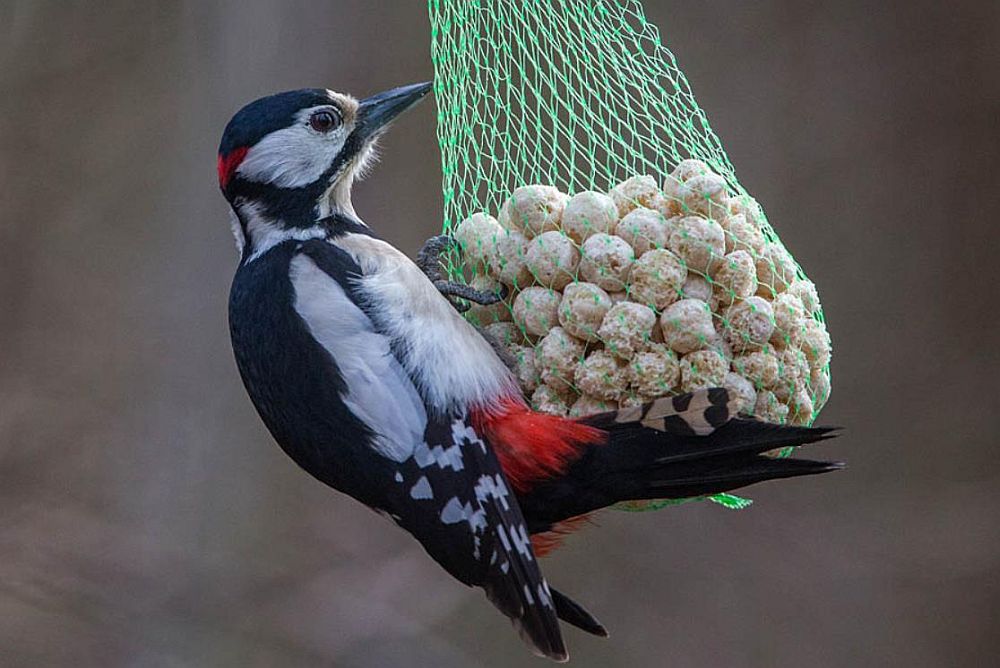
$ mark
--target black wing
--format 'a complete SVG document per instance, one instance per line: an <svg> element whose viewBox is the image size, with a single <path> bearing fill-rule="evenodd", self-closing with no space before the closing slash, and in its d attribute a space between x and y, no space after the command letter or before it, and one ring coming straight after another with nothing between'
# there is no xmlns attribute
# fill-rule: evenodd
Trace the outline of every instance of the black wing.
<svg viewBox="0 0 1000 668"><path fill-rule="evenodd" d="M473 429L468 418L464 416L433 422L428 426L425 442L417 447L413 459L403 463L396 478L398 492L390 512L398 523L419 539L428 553L456 578L468 585L482 587L490 601L510 619L526 642L539 653L559 661L567 658L551 593L534 555L526 525L515 496L509 487L494 453Z"/></svg>

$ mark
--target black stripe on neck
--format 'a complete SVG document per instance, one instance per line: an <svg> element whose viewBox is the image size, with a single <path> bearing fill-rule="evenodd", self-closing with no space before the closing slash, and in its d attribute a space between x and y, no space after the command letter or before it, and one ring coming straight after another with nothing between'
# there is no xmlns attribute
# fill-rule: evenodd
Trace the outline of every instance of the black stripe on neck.
<svg viewBox="0 0 1000 668"><path fill-rule="evenodd" d="M315 223L327 231L328 237L332 239L340 237L350 233L361 234L375 238L379 238L370 228L354 216L340 212L335 212L325 217L320 219Z"/></svg>

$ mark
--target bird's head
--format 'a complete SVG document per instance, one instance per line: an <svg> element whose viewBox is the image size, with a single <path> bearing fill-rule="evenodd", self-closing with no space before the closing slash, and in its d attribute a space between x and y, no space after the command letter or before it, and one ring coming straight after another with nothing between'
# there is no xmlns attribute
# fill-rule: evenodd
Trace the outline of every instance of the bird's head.
<svg viewBox="0 0 1000 668"><path fill-rule="evenodd" d="M429 82L396 88L361 100L325 89L304 89L279 93L251 102L235 114L225 128L218 154L218 174L220 187L238 219L238 241L253 243L255 236L278 229L293 230L313 227L319 219L337 212L354 216L350 193L353 182L373 156L375 142L397 116L420 101L431 89Z"/></svg>

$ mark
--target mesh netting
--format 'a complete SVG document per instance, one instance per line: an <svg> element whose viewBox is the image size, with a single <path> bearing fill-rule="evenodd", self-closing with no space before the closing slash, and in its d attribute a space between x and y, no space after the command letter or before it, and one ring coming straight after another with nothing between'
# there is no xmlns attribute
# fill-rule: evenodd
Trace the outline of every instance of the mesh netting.
<svg viewBox="0 0 1000 668"><path fill-rule="evenodd" d="M445 224L450 226L476 210L496 211L514 188L530 183L552 184L567 192L591 189L606 191L629 176L645 173L667 175L683 158L699 157L725 178L736 192L744 193L719 140L710 127L672 53L661 44L657 28L646 21L639 2L604 0L430 0L432 46L442 159Z"/></svg>
<svg viewBox="0 0 1000 668"><path fill-rule="evenodd" d="M743 411L771 421L810 424L828 397L830 344L815 288L779 240L759 206L738 182L733 168L682 72L636 0L429 0L443 180L444 232L454 234L463 248L448 258L450 277L490 292L507 286L508 296L501 304L471 307L468 317L505 346L536 409L578 416L708 386L726 386L740 397Z"/></svg>

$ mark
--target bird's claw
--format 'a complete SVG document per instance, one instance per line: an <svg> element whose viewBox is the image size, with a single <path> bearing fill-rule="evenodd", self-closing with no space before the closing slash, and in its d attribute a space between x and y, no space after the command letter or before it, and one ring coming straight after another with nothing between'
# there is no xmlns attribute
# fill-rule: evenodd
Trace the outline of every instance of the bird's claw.
<svg viewBox="0 0 1000 668"><path fill-rule="evenodd" d="M437 235L428 239L417 254L416 264L431 280L440 293L446 297L456 310L462 313L468 311L471 306L470 302L481 305L491 305L499 302L506 298L510 290L503 284L498 292L482 291L467 285L445 279L442 270L441 256L448 251L459 248L459 242L449 235Z"/></svg>
<svg viewBox="0 0 1000 668"><path fill-rule="evenodd" d="M430 279L436 283L443 280L441 256L447 251L459 248L459 242L449 235L438 235L428 238L417 254L416 264Z"/></svg>
<svg viewBox="0 0 1000 668"><path fill-rule="evenodd" d="M478 290L468 285L444 280L439 280L434 282L435 287L449 300L458 311L465 312L470 308L469 302L485 306L495 304L503 300L507 294L507 286L502 286L500 291L496 292Z"/></svg>

